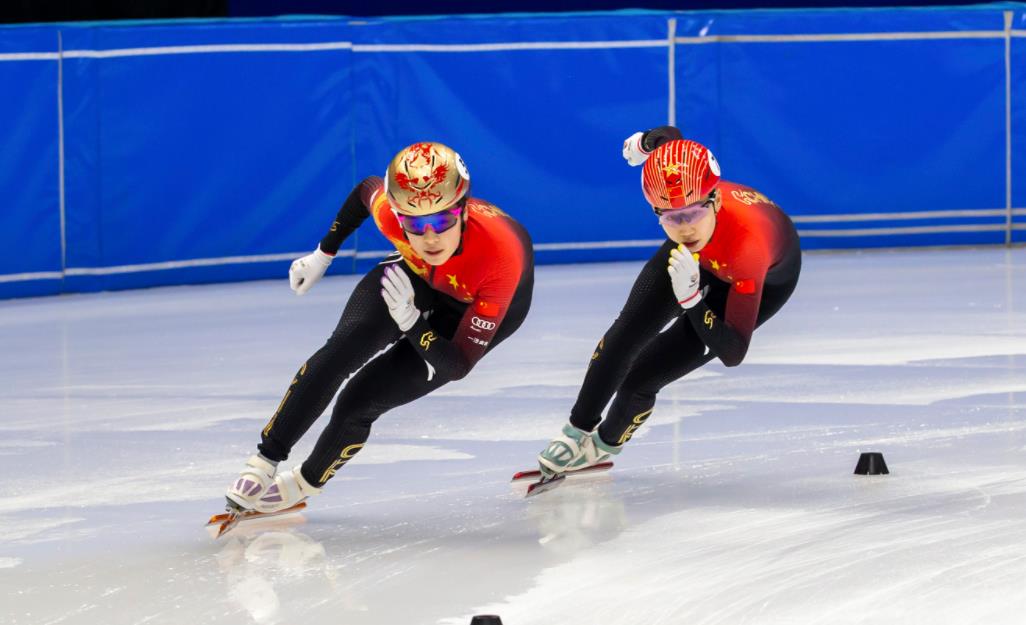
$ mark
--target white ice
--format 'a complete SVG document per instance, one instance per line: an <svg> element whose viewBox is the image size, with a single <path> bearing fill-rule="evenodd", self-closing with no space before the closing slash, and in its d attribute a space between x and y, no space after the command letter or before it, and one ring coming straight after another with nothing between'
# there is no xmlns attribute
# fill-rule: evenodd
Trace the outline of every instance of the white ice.
<svg viewBox="0 0 1026 625"><path fill-rule="evenodd" d="M1017 249L808 254L798 292L780 314L757 333L746 363L730 370L716 362L665 389L652 417L605 477L582 479L526 501L508 482L564 424L595 343L616 314L640 265L636 263L541 267L529 321L463 380L379 419L367 449L338 474L304 514L245 525L215 542L202 526L223 507L223 491L248 456L297 367L329 335L356 277L328 278L300 299L283 280L0 301L0 624L217 624L288 623L347 625L467 624L472 614L498 613L506 625L817 625L825 624L998 625L1024 623L1026 595L1026 251ZM882 451L892 474L869 477L851 475L860 452ZM320 428L317 424L292 455L301 462Z"/></svg>

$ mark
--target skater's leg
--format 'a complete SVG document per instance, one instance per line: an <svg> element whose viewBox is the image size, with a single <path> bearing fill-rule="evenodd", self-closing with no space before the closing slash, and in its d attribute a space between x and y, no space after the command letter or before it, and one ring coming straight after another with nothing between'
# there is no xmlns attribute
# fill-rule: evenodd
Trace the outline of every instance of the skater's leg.
<svg viewBox="0 0 1026 625"><path fill-rule="evenodd" d="M240 508L249 509L267 508L260 502L276 479L278 462L287 458L292 447L323 411L344 380L376 353L402 336L388 314L379 292L383 265L367 274L357 285L347 303L338 325L328 340L298 371L270 421L263 430L258 454L251 457L237 479L229 487L226 493L229 502Z"/></svg>
<svg viewBox="0 0 1026 625"><path fill-rule="evenodd" d="M285 460L294 444L323 412L344 381L381 350L400 339L401 334L389 314L380 294L380 283L384 265L379 265L359 282L350 297L335 330L323 346L300 367L274 414L263 430L259 452L271 461Z"/></svg>
<svg viewBox="0 0 1026 625"><path fill-rule="evenodd" d="M431 373L425 362L407 341L402 341L369 363L354 376L339 395L330 421L320 436L311 454L302 464L302 472L308 483L320 487L362 449L369 436L372 424L384 412L417 399L446 384L449 380Z"/></svg>
<svg viewBox="0 0 1026 625"><path fill-rule="evenodd" d="M672 326L652 340L637 357L611 405L608 413L598 429L599 438L608 445L623 446L651 416L659 390L670 383L681 378L715 358L702 342L691 324L683 315ZM760 326L778 312L793 292L797 278L797 273L794 280L780 285L765 287L756 326ZM730 287L722 283L713 283L705 297L708 306L719 316L723 316Z"/></svg>
<svg viewBox="0 0 1026 625"><path fill-rule="evenodd" d="M574 428L588 433L600 422L602 412L623 380L636 356L661 329L680 312L665 269L669 252L676 245L668 240L652 257L640 272L622 309L613 324L605 333L594 351L576 401L571 411L570 422Z"/></svg>
<svg viewBox="0 0 1026 625"><path fill-rule="evenodd" d="M619 447L626 443L641 425L645 423L652 413L658 391L666 385L710 361L714 356L706 348L687 319L682 316L668 329L650 342L635 361L613 400L605 418L597 429L598 437L607 445Z"/></svg>
<svg viewBox="0 0 1026 625"><path fill-rule="evenodd" d="M387 411L420 398L451 381L433 371L408 341L403 340L369 363L352 378L340 394L334 407L331 420L319 438L314 449L302 466L303 476L314 486L322 486L363 447L369 437L372 425L377 418ZM467 306L444 296L437 299L429 319L431 326L442 336L451 339ZM529 308L531 290L528 286L517 293L503 322L489 347L490 351L515 332L523 322Z"/></svg>

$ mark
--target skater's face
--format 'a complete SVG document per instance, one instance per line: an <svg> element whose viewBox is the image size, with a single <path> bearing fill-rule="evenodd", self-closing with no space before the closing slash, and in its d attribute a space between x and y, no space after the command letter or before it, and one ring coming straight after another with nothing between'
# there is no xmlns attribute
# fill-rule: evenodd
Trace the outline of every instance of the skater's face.
<svg viewBox="0 0 1026 625"><path fill-rule="evenodd" d="M692 252L698 252L706 246L711 238L716 225L716 216L720 207L720 194L715 191L702 202L695 205L697 207L704 203L711 204L711 210L707 210L696 219L690 221L682 219L678 220L674 219L660 218L660 224L668 237L675 242L684 244L687 249ZM688 208L678 209L685 212Z"/></svg>
<svg viewBox="0 0 1026 625"><path fill-rule="evenodd" d="M422 234L415 234L407 231L406 236L415 253L430 265L438 266L443 264L451 258L460 245L462 231L464 226L462 216L452 227L444 228L439 233L431 224L425 227Z"/></svg>

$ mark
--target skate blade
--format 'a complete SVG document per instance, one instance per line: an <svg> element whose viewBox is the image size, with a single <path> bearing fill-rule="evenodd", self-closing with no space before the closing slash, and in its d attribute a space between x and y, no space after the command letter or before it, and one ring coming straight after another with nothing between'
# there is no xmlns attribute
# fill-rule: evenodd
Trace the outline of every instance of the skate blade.
<svg viewBox="0 0 1026 625"><path fill-rule="evenodd" d="M529 485L526 493L525 498L534 496L542 493L557 487L566 479L565 474L542 480Z"/></svg>
<svg viewBox="0 0 1026 625"><path fill-rule="evenodd" d="M218 525L215 538L219 538L243 521L247 521L270 518L300 511L304 509L307 504L304 500L292 506L279 511L268 513L264 513L253 511L233 511L212 515L206 525L209 527Z"/></svg>
<svg viewBox="0 0 1026 625"><path fill-rule="evenodd" d="M574 471L568 471L563 474L565 476L584 475L602 472L610 470L615 464L611 461L606 461L586 468ZM534 470L520 471L513 476L511 481L515 482L527 479L537 479L542 476L542 472L536 469Z"/></svg>
<svg viewBox="0 0 1026 625"><path fill-rule="evenodd" d="M299 511L303 509L307 506L307 502L303 501L288 508L279 511L268 513L263 513L252 511L228 512L212 515L206 525L212 525L223 522L236 515L240 520L244 520L271 517Z"/></svg>
<svg viewBox="0 0 1026 625"><path fill-rule="evenodd" d="M230 514L228 519L222 521L217 529L215 539L219 538L233 528L240 522L241 518L239 514Z"/></svg>

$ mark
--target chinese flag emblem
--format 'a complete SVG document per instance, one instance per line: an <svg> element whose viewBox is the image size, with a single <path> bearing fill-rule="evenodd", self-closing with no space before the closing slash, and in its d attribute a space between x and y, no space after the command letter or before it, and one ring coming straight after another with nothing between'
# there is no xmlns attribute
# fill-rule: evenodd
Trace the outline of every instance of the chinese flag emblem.
<svg viewBox="0 0 1026 625"><path fill-rule="evenodd" d="M499 306L496 304L482 300L478 300L475 304L475 310L479 315L487 317L496 317L499 312Z"/></svg>
<svg viewBox="0 0 1026 625"><path fill-rule="evenodd" d="M753 279L735 280L734 286L737 292L741 294L753 294L755 291L755 283Z"/></svg>

